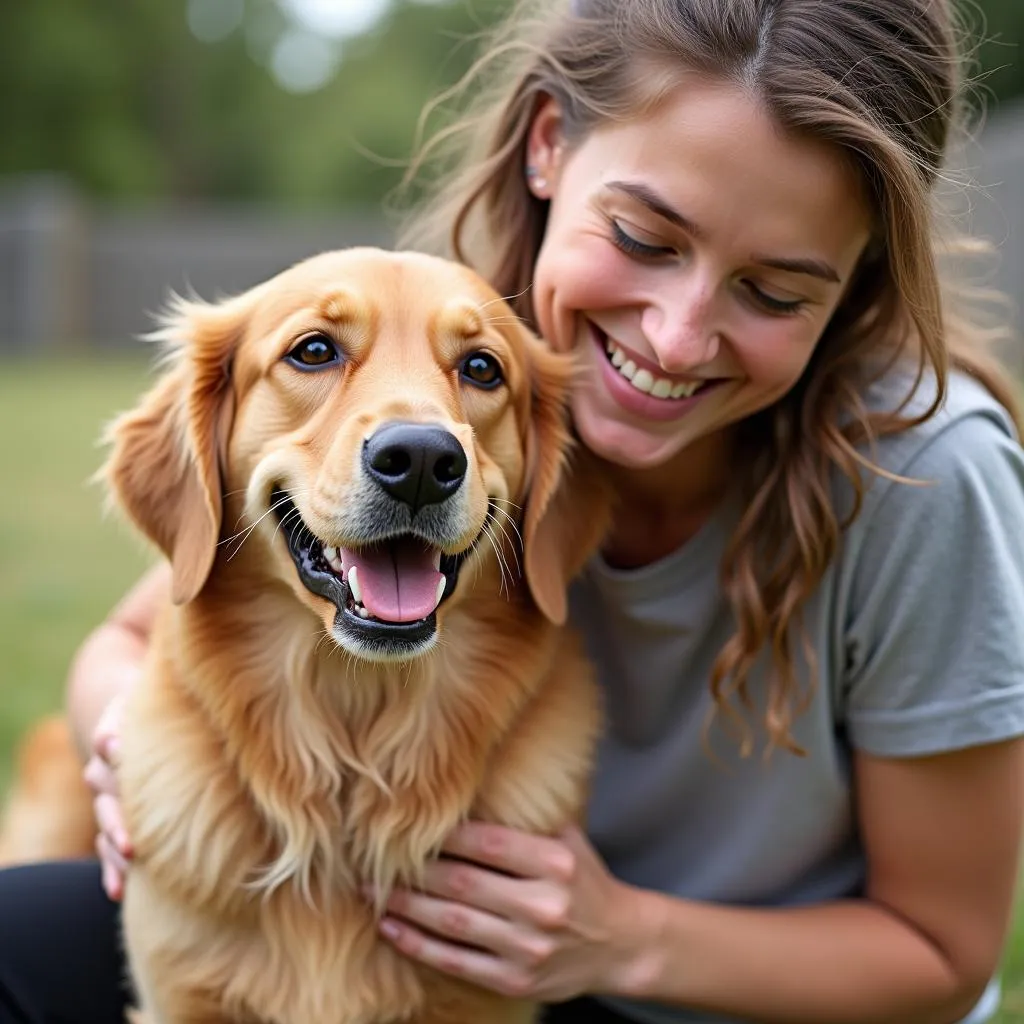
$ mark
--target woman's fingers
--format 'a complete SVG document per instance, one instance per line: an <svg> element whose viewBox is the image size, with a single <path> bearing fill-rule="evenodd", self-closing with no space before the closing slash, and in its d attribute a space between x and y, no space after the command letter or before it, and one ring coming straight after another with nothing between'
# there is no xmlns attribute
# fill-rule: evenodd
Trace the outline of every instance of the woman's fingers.
<svg viewBox="0 0 1024 1024"><path fill-rule="evenodd" d="M528 956L530 951L523 949L524 939L522 933L507 920L490 913L473 907L409 890L397 890L386 903L389 914L414 924L437 937L453 941L458 944L492 952L511 959L519 959Z"/></svg>
<svg viewBox="0 0 1024 1024"><path fill-rule="evenodd" d="M83 774L86 783L96 795L105 794L116 795L118 788L116 774L109 764L98 755L93 755L86 764Z"/></svg>
<svg viewBox="0 0 1024 1024"><path fill-rule="evenodd" d="M102 715L93 734L93 755L87 763L83 773L86 783L94 793L94 814L99 832L96 842L96 851L101 863L103 888L111 900L120 900L123 894L124 880L133 851L125 825L118 796L117 764L118 760L121 701L114 697Z"/></svg>
<svg viewBox="0 0 1024 1024"><path fill-rule="evenodd" d="M121 717L124 700L121 693L112 698L98 720L92 738L93 753L113 768L117 767L119 750Z"/></svg>
<svg viewBox="0 0 1024 1024"><path fill-rule="evenodd" d="M116 850L105 835L100 833L96 841L96 852L101 864L102 878L102 884L105 892L111 900L120 901L123 896L124 878L127 871L127 862Z"/></svg>
<svg viewBox="0 0 1024 1024"><path fill-rule="evenodd" d="M450 835L443 846L443 852L449 855L482 864L522 878L549 879L561 882L569 882L575 869L575 854L561 838L540 836L490 823L471 821L458 826Z"/></svg>
<svg viewBox="0 0 1024 1024"><path fill-rule="evenodd" d="M486 952L447 942L432 936L410 923L394 918L388 918L380 924L382 932L402 953L411 958L445 973L509 996L524 997L528 994L528 977L507 961Z"/></svg>
<svg viewBox="0 0 1024 1024"><path fill-rule="evenodd" d="M100 831L108 840L121 857L126 860L132 856L131 843L126 831L119 801L115 796L108 794L101 794L94 800L94 812Z"/></svg>

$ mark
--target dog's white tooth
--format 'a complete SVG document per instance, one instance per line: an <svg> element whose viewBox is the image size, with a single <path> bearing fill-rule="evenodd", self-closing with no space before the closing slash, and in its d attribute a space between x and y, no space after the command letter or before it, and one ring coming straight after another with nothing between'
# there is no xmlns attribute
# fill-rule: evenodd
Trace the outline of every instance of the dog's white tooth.
<svg viewBox="0 0 1024 1024"><path fill-rule="evenodd" d="M433 567L435 571L439 571L442 554L440 549L436 549L434 553L433 558Z"/></svg>
<svg viewBox="0 0 1024 1024"><path fill-rule="evenodd" d="M334 570L339 574L343 574L343 563L340 555L336 555L329 563Z"/></svg>
<svg viewBox="0 0 1024 1024"><path fill-rule="evenodd" d="M363 619L368 619L370 616L370 614L366 608L362 605L358 605L355 610Z"/></svg>
<svg viewBox="0 0 1024 1024"><path fill-rule="evenodd" d="M440 603L444 593L446 585L446 577L442 575L437 586L435 602L435 610Z"/></svg>
<svg viewBox="0 0 1024 1024"><path fill-rule="evenodd" d="M358 578L357 566L352 566L349 570L347 578L347 583L354 601L357 604L362 604L362 596Z"/></svg>
<svg viewBox="0 0 1024 1024"><path fill-rule="evenodd" d="M325 557L328 562L333 562L337 557L338 553L338 549L332 546L324 545L323 552Z"/></svg>

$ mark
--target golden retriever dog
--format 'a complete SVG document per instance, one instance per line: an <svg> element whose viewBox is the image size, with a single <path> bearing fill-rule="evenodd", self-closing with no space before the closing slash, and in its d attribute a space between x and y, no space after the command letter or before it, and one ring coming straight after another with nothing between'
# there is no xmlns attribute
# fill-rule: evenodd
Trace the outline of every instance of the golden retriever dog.
<svg viewBox="0 0 1024 1024"><path fill-rule="evenodd" d="M171 349L164 373L138 407L113 424L107 476L115 502L172 563L173 597L158 620L145 676L126 703L119 777L126 821L136 851L123 905L126 944L143 1018L162 1024L256 1022L282 1024L523 1024L536 1016L532 1004L501 997L416 965L378 938L377 915L390 886L414 885L453 827L470 816L548 834L579 818L600 715L592 677L577 639L566 629L566 584L598 543L606 521L602 483L569 449L565 402L571 367L523 328L499 296L462 266L422 255L355 249L313 257L243 295L216 305L180 301L158 333ZM364 895L367 884L381 894L376 906Z"/></svg>

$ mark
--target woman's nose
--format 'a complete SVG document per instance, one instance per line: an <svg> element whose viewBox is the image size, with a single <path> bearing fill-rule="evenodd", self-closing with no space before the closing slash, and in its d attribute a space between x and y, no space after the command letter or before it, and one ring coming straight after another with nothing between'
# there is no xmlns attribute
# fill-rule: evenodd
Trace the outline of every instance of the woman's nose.
<svg viewBox="0 0 1024 1024"><path fill-rule="evenodd" d="M657 299L646 307L641 316L641 328L661 367L668 373L684 373L712 361L718 352L721 337L714 321L714 294L713 289L695 280L677 285L673 292Z"/></svg>

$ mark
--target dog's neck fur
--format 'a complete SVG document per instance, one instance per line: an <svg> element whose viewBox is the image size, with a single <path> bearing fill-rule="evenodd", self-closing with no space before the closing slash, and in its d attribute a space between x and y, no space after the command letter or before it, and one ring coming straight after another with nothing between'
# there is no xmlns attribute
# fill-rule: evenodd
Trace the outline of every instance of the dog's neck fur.
<svg viewBox="0 0 1024 1024"><path fill-rule="evenodd" d="M372 881L383 895L396 881L413 882L451 829L471 812L490 762L509 729L541 685L545 667L551 665L558 634L533 605L524 582L515 580L502 591L497 557L489 551L480 570L465 572L456 595L443 610L440 641L430 653L407 663L377 664L358 660L337 648L318 620L289 587L262 568L272 562L256 537L233 559L221 554L201 595L174 611L167 625L174 635L163 651L174 660L174 673L223 749L241 786L273 837L274 856L257 883L268 890L293 879L306 891ZM500 638L523 619L530 619L531 647L510 663ZM194 659L199 650L215 652L202 663ZM500 673L506 681L500 687L487 684ZM191 644L184 638L204 636L210 642Z"/></svg>

